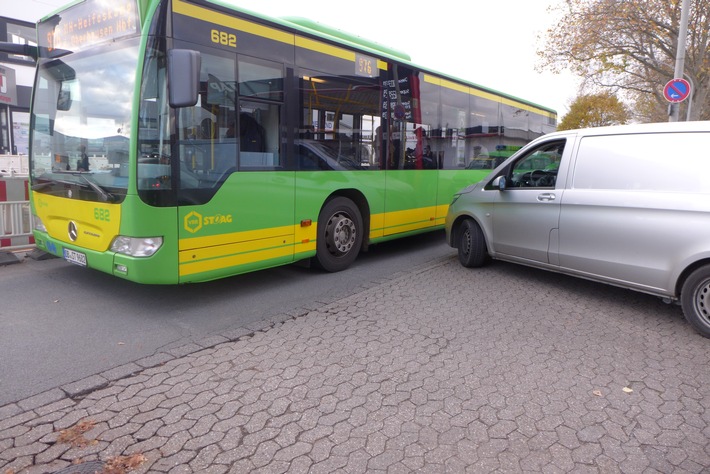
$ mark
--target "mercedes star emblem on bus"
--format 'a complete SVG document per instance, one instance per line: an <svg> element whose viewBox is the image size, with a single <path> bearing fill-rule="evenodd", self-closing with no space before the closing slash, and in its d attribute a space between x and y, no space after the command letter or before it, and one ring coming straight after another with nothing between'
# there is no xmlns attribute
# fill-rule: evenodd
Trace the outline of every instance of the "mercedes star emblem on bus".
<svg viewBox="0 0 710 474"><path fill-rule="evenodd" d="M72 221L71 220L68 226L68 235L71 241L76 241L76 240L78 236L78 232L76 224Z"/></svg>

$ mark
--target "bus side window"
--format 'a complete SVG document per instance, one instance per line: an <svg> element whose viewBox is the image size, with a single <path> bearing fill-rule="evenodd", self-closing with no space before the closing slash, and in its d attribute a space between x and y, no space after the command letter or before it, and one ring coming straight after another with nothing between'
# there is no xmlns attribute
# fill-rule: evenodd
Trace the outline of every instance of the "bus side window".
<svg viewBox="0 0 710 474"><path fill-rule="evenodd" d="M238 126L240 147L239 160L239 168L243 170L256 169L275 169L281 166L280 147L280 105L263 102L241 101Z"/></svg>

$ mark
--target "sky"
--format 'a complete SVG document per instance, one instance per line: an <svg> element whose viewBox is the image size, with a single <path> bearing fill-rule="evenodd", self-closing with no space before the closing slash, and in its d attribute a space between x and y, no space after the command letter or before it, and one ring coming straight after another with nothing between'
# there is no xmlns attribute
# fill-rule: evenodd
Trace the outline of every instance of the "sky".
<svg viewBox="0 0 710 474"><path fill-rule="evenodd" d="M295 16L307 18L409 54L415 64L444 73L557 110L559 120L563 117L577 94L580 81L570 73L536 72L535 67L539 60L536 51L544 46L543 33L555 25L555 18L548 10L548 6L559 4L562 0L498 0L487 2L466 0L418 2L389 2L381 0L361 0L347 4L326 0L311 0L304 2L289 0L221 0L267 16L282 17ZM67 0L35 0L23 1L0 0L0 15L33 22L69 1Z"/></svg>

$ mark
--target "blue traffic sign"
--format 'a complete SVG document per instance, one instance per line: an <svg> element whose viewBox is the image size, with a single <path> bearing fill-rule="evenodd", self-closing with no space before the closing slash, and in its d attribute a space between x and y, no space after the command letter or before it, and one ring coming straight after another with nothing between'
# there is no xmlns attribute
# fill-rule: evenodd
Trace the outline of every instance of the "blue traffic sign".
<svg viewBox="0 0 710 474"><path fill-rule="evenodd" d="M676 103L681 102L687 98L690 95L691 89L690 83L684 79L680 79L676 78L671 80L665 85L664 90L664 96L666 100L672 103Z"/></svg>

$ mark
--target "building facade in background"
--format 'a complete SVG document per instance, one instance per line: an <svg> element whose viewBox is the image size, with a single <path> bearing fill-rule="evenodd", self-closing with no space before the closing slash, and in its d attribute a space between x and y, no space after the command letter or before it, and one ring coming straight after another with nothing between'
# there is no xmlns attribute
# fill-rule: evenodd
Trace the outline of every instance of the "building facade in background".
<svg viewBox="0 0 710 474"><path fill-rule="evenodd" d="M29 151L29 110L34 69L34 60L27 57L0 52L0 154L27 155ZM36 45L35 23L0 16L0 41L18 44L25 44Z"/></svg>

